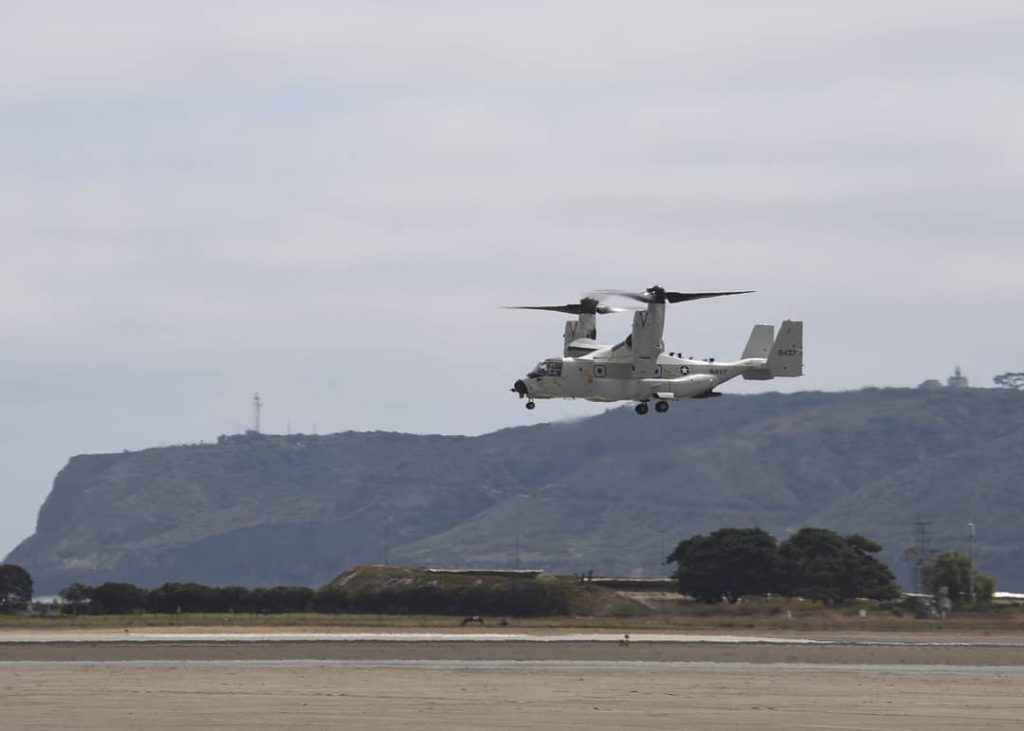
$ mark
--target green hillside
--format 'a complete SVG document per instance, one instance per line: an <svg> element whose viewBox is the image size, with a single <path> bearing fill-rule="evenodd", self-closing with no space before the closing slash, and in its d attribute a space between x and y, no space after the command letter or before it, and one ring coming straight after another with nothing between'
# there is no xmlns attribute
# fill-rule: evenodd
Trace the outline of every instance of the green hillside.
<svg viewBox="0 0 1024 731"><path fill-rule="evenodd" d="M983 389L866 389L858 392L743 396L680 403L667 414L639 417L624 407L581 421L508 429L475 438L351 432L324 436L240 436L223 438L216 444L169 447L130 453L74 457L58 476L39 516L37 531L7 558L30 569L41 592L73 582L129 581L146 585L181 579L214 585L322 584L349 566L380 563L427 566L515 568L541 568L556 573L661 574L661 558L683 537L725 526L759 526L780 537L808 524L867 535L885 545L883 557L906 585L911 572L902 555L913 544L915 521L929 521L933 549L966 549L967 520L977 523L979 565L1006 589L1024 589L1024 538L1018 529L1024 505L1024 392Z"/></svg>

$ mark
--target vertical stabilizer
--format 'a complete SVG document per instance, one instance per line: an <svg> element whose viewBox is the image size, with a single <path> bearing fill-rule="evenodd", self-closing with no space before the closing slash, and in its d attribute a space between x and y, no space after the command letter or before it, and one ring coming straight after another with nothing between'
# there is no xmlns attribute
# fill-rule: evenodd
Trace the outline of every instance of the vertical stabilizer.
<svg viewBox="0 0 1024 731"><path fill-rule="evenodd" d="M759 324L754 326L742 355L740 359L759 358L767 358L772 347L775 337L774 325Z"/></svg>
<svg viewBox="0 0 1024 731"><path fill-rule="evenodd" d="M773 377L794 377L802 375L803 361L803 322L786 320L782 323L767 360L767 366Z"/></svg>

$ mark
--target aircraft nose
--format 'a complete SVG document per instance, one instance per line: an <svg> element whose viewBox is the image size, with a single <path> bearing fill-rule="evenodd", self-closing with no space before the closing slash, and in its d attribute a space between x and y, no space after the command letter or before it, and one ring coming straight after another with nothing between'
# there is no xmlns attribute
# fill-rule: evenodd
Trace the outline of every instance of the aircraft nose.
<svg viewBox="0 0 1024 731"><path fill-rule="evenodd" d="M528 396L528 390L526 385L523 380L520 379L515 381L511 390L519 394L520 398Z"/></svg>

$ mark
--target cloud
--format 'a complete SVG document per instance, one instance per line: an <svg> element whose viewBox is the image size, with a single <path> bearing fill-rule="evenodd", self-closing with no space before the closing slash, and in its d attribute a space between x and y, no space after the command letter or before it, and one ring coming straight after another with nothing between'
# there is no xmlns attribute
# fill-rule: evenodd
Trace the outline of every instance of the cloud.
<svg viewBox="0 0 1024 731"><path fill-rule="evenodd" d="M252 391L264 391L270 429L294 425L473 433L542 417L593 413L593 404L545 404L542 415L525 413L507 390L511 380L539 358L559 352L562 323L555 315L501 311L498 305L566 302L600 287L754 288L756 295L674 309L665 336L672 348L722 358L739 350L752 323L801 316L808 321L808 376L783 388L849 388L869 384L911 385L962 364L981 383L992 368L1013 369L1024 352L991 323L1024 304L1015 276L1021 269L1022 10L1013 2L715 4L655 2L630 7L609 3L349 2L105 3L60 2L9 7L0 36L0 229L5 265L0 270L0 340L8 362L0 399L26 421L63 425L43 449L36 434L23 434L9 475L22 499L10 530L27 532L29 505L38 503L59 460L75 452L206 438L245 425ZM609 317L600 324L610 340L626 332L628 319Z"/></svg>

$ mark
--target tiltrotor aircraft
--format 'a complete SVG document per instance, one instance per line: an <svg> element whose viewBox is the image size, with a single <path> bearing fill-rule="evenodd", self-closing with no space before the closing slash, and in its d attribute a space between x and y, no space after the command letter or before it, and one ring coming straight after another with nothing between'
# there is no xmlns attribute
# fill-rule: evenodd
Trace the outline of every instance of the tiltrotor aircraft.
<svg viewBox="0 0 1024 731"><path fill-rule="evenodd" d="M607 289L568 305L514 307L509 309L545 310L577 315L577 319L568 321L565 326L563 357L543 360L523 378L515 381L512 390L527 400L526 409L534 409L536 399L570 398L604 402L627 400L637 401L636 414L647 414L649 401L655 401L655 411L662 413L668 410L670 401L687 398L705 398L722 395L714 390L719 385L738 376L751 380L801 376L803 363L802 321L785 320L776 335L773 325L755 325L739 360L731 362L685 358L676 353L664 353L663 334L666 304L730 295L745 294L751 291L686 293L665 291L661 286L653 286L640 293ZM631 334L616 346L597 343L596 315L626 311L603 303L603 297L624 297L647 304L646 308L635 312Z"/></svg>

